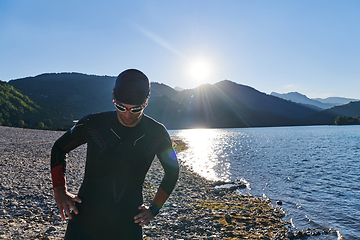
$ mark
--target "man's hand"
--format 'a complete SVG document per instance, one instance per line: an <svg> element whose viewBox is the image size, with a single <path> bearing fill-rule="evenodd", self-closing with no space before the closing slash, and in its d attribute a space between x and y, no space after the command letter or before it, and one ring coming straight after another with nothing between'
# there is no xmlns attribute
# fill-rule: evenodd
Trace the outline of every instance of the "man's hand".
<svg viewBox="0 0 360 240"><path fill-rule="evenodd" d="M143 204L137 209L142 210L141 213L140 213L134 217L135 223L139 223L140 226L142 226L149 222L155 217L149 207Z"/></svg>
<svg viewBox="0 0 360 240"><path fill-rule="evenodd" d="M56 203L60 211L61 216L64 221L65 219L65 211L70 220L71 218L72 220L72 216L70 212L70 207L76 215L77 213L78 215L78 211L75 205L75 202L81 203L81 199L80 199L75 195L68 193L65 186L57 186L59 187L54 187L54 194Z"/></svg>

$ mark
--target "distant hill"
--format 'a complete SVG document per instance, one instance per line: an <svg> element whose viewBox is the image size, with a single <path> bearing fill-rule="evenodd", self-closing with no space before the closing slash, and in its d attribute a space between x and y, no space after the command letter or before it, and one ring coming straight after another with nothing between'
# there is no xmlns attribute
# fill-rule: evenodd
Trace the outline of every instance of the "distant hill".
<svg viewBox="0 0 360 240"><path fill-rule="evenodd" d="M350 103L351 102L359 101L359 99L344 98L340 97L329 97L324 99L320 98L313 99L323 103L332 104L335 106L338 106Z"/></svg>
<svg viewBox="0 0 360 240"><path fill-rule="evenodd" d="M338 97L331 97L323 99L321 98L310 99L305 95L301 94L297 92L292 92L284 94L280 94L272 91L271 95L291 101L302 104L309 106L307 107L312 107L319 110L324 109L328 109L335 106L340 106L348 103L354 101L360 101L357 99L346 98Z"/></svg>
<svg viewBox="0 0 360 240"><path fill-rule="evenodd" d="M34 77L30 77L9 81L10 86L11 85L22 93L28 96L54 117L53 118L58 119L55 124L54 128L60 128L64 125L72 125L72 121L75 119L79 119L87 114L110 110L113 110L113 105L111 101L112 96L111 93L115 78L113 77L89 75L77 73L52 73L50 74L42 74Z"/></svg>
<svg viewBox="0 0 360 240"><path fill-rule="evenodd" d="M177 91L181 91L186 90L180 87L177 86L173 89Z"/></svg>
<svg viewBox="0 0 360 240"><path fill-rule="evenodd" d="M193 89L178 91L164 84L151 82L151 96L149 100L149 106L145 109L145 113L164 124L169 129L204 127L221 128L244 127L287 126L313 124L319 124L318 119L313 117L317 114L318 110L257 91L256 89L229 81L225 80L212 85L206 84ZM60 128L64 126L71 126L74 119L79 119L88 114L104 111L115 110L111 100L115 77L89 75L77 73L54 73L50 74L42 74L38 76L19 79L10 81L9 84L23 94L28 96L51 116L54 128ZM333 125L336 117L331 116Z"/></svg>
<svg viewBox="0 0 360 240"><path fill-rule="evenodd" d="M334 106L334 104L330 103L324 103L320 101L308 98L306 95L301 94L297 92L292 92L284 94L280 94L275 92L272 92L271 95L294 102L304 104L309 106L310 107L315 106L316 108L314 109L320 109L318 110L330 108Z"/></svg>
<svg viewBox="0 0 360 240"><path fill-rule="evenodd" d="M49 114L48 114L37 104L28 97L29 96L24 95L18 91L12 86L5 82L0 81L0 125L22 127L40 128L44 128L46 123L47 127L52 125Z"/></svg>
<svg viewBox="0 0 360 240"><path fill-rule="evenodd" d="M151 109L151 101L147 110L149 115L162 122L169 128L216 127L245 127L268 126L301 125L305 123L302 119L317 112L317 111L301 105L271 96L249 87L226 80L213 85L206 84L194 89L184 90L180 92L170 89L163 91L162 101L158 101ZM158 88L163 88L167 85L153 84L152 89L158 95ZM166 110L162 112L162 115L154 114L154 108L158 108L160 103L161 108Z"/></svg>
<svg viewBox="0 0 360 240"><path fill-rule="evenodd" d="M323 112L330 113L331 113L338 116L341 115L351 117L355 117L360 116L360 101L355 101L357 102L351 102L345 105L339 106L334 107L326 110Z"/></svg>
<svg viewBox="0 0 360 240"><path fill-rule="evenodd" d="M323 110L318 112L311 116L306 117L304 120L309 123L312 124L329 125L333 125L334 123L334 119L341 115L343 116L350 117L355 117L360 116L360 101L356 101L358 102L351 102L345 105L332 107L333 108Z"/></svg>

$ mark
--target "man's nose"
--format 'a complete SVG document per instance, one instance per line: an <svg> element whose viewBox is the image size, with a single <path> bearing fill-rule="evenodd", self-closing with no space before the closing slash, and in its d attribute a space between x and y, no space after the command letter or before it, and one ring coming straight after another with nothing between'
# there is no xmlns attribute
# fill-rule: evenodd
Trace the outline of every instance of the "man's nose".
<svg viewBox="0 0 360 240"><path fill-rule="evenodd" d="M126 118L130 118L132 114L130 111L126 111L128 112L125 112L125 116Z"/></svg>

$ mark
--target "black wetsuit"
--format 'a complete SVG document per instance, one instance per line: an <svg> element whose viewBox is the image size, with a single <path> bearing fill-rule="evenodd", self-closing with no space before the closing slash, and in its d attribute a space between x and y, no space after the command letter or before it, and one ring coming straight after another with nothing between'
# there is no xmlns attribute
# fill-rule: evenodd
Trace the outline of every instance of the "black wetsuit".
<svg viewBox="0 0 360 240"><path fill-rule="evenodd" d="M163 190L167 196L171 193L177 181L179 168L175 153L172 148L170 137L164 126L145 115L135 127L125 127L119 122L116 111L90 115L80 120L75 126L56 141L52 150L51 159L53 186L60 186L65 184L64 174L66 163L66 153L87 142L87 156L84 179L78 194L83 203L76 205L80 212L69 222L65 239L142 239L142 230L140 226L134 223L134 216L139 213L138 207L143 203L142 192L142 186L146 174L156 154L166 172L159 189Z"/></svg>

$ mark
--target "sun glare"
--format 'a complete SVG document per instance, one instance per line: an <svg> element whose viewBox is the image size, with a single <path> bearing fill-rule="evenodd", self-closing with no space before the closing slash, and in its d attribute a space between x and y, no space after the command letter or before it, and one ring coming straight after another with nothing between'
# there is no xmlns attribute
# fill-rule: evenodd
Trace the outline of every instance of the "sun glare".
<svg viewBox="0 0 360 240"><path fill-rule="evenodd" d="M206 61L202 60L198 60L191 62L189 65L189 72L192 79L202 82L207 80L208 79L210 75L211 69L209 65Z"/></svg>
<svg viewBox="0 0 360 240"><path fill-rule="evenodd" d="M189 148L186 151L179 153L179 157L191 168L198 173L204 177L212 180L229 179L230 177L230 165L226 160L227 157L225 153L223 155L223 147L219 147L227 144L222 141L224 140L216 129L189 129L187 130L181 130L178 136L182 139L187 143Z"/></svg>

